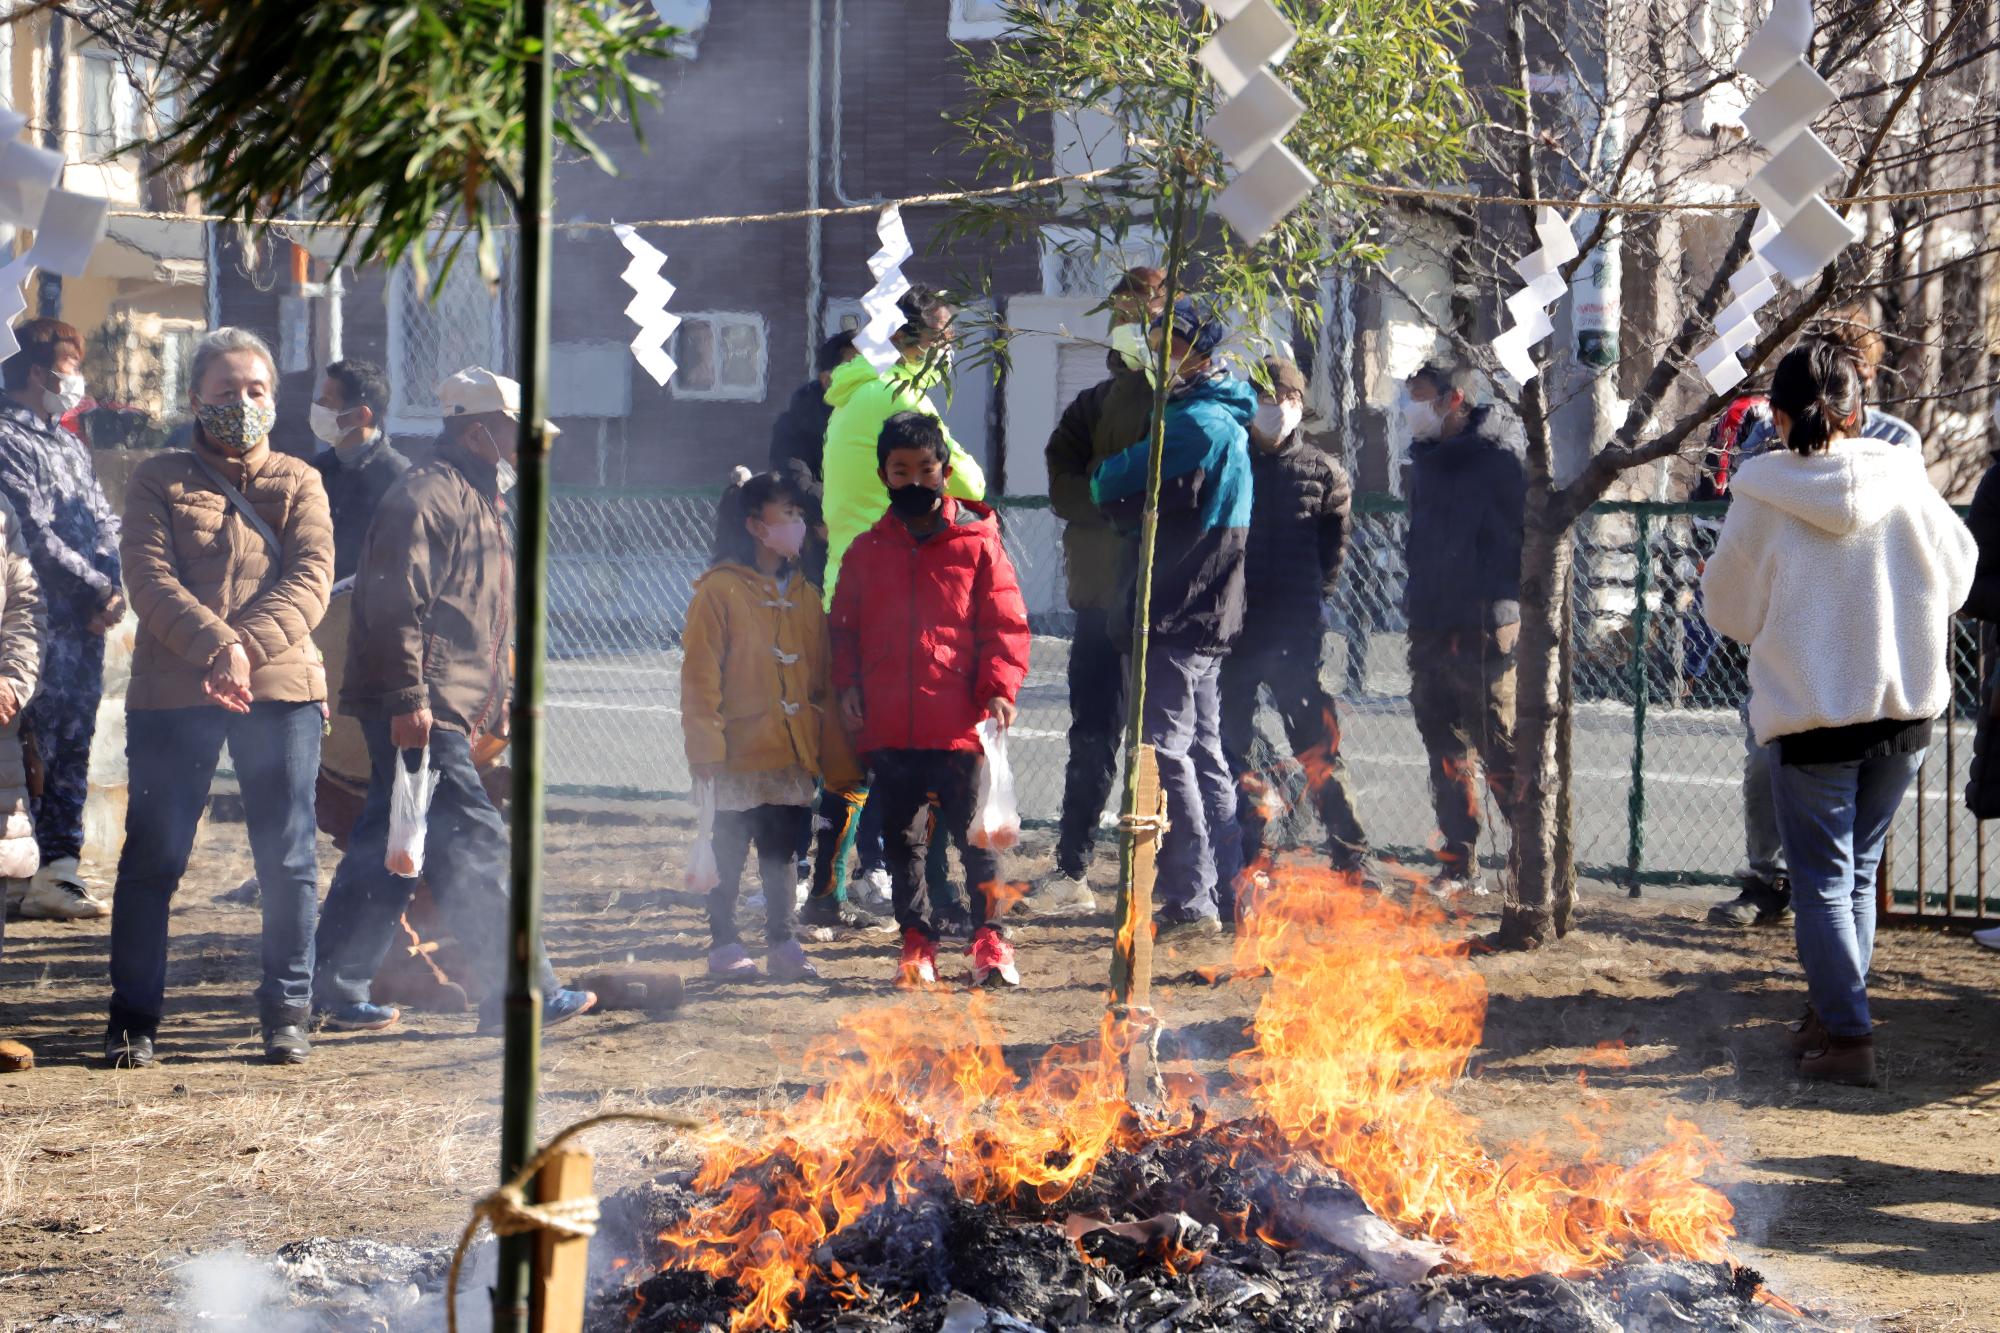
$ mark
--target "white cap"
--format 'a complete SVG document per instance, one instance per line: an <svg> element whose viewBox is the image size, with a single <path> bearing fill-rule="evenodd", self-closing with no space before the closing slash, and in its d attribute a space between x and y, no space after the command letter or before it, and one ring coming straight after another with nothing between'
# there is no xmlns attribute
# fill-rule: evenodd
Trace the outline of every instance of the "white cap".
<svg viewBox="0 0 2000 1333"><path fill-rule="evenodd" d="M471 367L459 371L439 384L436 391L445 416L475 415L498 412L518 421L520 410L520 384L515 380L480 367ZM560 434L560 429L552 423L547 423L547 433L552 438Z"/></svg>

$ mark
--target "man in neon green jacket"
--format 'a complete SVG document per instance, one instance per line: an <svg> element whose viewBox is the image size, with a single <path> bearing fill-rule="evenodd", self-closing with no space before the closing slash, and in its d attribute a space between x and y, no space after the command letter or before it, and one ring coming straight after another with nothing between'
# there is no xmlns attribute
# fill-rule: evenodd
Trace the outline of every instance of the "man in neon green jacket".
<svg viewBox="0 0 2000 1333"><path fill-rule="evenodd" d="M912 287L898 303L907 321L893 339L902 359L884 373L860 356L840 366L833 374L825 399L834 409L827 428L823 460L824 508L829 547L823 593L830 608L842 558L851 542L881 519L890 501L878 474L877 441L884 423L897 412L916 411L935 417L940 415L926 392L944 379L955 311L937 291L920 285ZM957 499L984 500L985 481L982 469L947 432L951 471L946 491Z"/></svg>

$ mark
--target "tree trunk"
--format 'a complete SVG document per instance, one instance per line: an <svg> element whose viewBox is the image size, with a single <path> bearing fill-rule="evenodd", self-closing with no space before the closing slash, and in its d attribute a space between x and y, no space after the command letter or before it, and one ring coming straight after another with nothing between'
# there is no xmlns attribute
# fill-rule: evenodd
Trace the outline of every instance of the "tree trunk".
<svg viewBox="0 0 2000 1333"><path fill-rule="evenodd" d="M1570 922L1574 882L1568 833L1565 769L1567 725L1564 640L1569 608L1568 587L1573 550L1569 525L1560 520L1555 497L1531 460L1520 591L1522 621L1517 653L1518 685L1515 788L1511 799L1514 849L1498 944L1505 948L1534 949L1567 932Z"/></svg>

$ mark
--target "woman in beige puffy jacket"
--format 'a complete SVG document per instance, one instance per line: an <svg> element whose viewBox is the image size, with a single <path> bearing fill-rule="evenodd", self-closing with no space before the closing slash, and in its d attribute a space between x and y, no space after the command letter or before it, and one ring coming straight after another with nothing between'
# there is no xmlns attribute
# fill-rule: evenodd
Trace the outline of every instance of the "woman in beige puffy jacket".
<svg viewBox="0 0 2000 1333"><path fill-rule="evenodd" d="M39 869L39 852L30 810L26 758L21 739L22 713L39 682L43 631L43 605L38 584L28 559L15 510L0 498L0 880L26 880ZM27 1049L12 1041L0 1041L0 1072L30 1067L33 1060ZM0 912L0 945L4 945L4 912Z"/></svg>

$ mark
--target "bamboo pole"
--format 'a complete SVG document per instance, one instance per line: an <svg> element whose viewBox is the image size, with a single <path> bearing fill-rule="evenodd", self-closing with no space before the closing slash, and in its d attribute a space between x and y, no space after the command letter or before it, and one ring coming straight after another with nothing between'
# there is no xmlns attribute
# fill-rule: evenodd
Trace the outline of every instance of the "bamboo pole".
<svg viewBox="0 0 2000 1333"><path fill-rule="evenodd" d="M511 1180L536 1153L536 1111L542 1002L534 963L540 953L544 797L542 720L544 695L548 461L546 375L550 299L551 73L547 59L552 43L551 0L522 0L520 40L527 51L520 288L519 368L521 396L517 465L516 679L510 720L513 752L510 890L500 1180ZM493 1301L493 1329L498 1333L527 1333L537 1237L525 1234L502 1238Z"/></svg>

